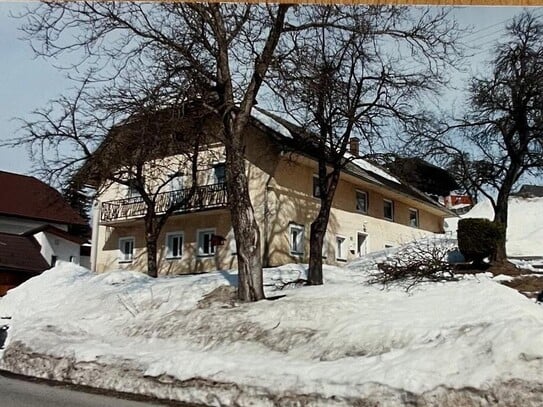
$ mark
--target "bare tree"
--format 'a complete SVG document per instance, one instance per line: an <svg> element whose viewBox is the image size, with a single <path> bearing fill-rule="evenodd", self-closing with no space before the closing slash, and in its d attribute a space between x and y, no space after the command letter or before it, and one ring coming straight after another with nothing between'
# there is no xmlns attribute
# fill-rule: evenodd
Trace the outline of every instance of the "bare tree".
<svg viewBox="0 0 543 407"><path fill-rule="evenodd" d="M26 145L30 151L30 155L36 159L42 175L52 182L65 185L72 193L86 185L96 186L98 196L109 188L121 185L137 194L144 223L147 254L147 273L154 278L158 276L157 249L158 237L167 220L175 211L191 205L198 192L198 173L203 170L198 153L205 140L201 134L186 130L185 106L140 106L119 125L110 128L110 117L111 113L92 92L88 93L88 83L84 82L73 98L62 97L50 102L49 106L34 112L34 120L24 122L21 136L8 142L12 145ZM174 180L184 174L191 174L190 187L180 191L170 191ZM118 206L109 210L119 210Z"/></svg>
<svg viewBox="0 0 543 407"><path fill-rule="evenodd" d="M473 78L469 86L469 99L466 113L462 118L437 127L435 131L421 134L417 140L419 146L426 144L425 150L449 165L468 189L475 190L490 200L495 212L494 222L501 224L506 230L508 219L508 199L514 188L524 175L530 174L534 175L541 174L543 167L543 21L530 12L524 12L508 24L506 36L495 48L488 74ZM492 260L500 262L506 260L505 238L492 256Z"/></svg>
<svg viewBox="0 0 543 407"><path fill-rule="evenodd" d="M244 154L245 142L243 134L285 23L288 5L256 5L176 3L159 3L145 4L137 2L105 3L45 2L25 15L27 24L23 27L38 54L53 57L76 51L84 55L73 64L80 70L83 62L90 69L93 81L108 81L108 86L125 89L126 94L132 93L130 71L150 64L157 69L149 70L148 78L159 78L176 88L174 95L190 96L205 101L202 107L219 115L223 124L222 138L226 152L226 175L232 222L237 245L239 277L238 294L241 300L255 301L264 298L259 230L250 198L245 168ZM184 85L188 85L182 94L178 92Z"/></svg>
<svg viewBox="0 0 543 407"><path fill-rule="evenodd" d="M405 130L419 127L424 117L417 105L422 95L437 91L444 82L443 68L454 63L460 55L457 38L459 31L454 20L449 19L447 10L424 9L415 11L405 7L375 6L360 6L355 7L329 6L298 9L299 25L287 27L281 58L275 66L272 85L286 112L302 129L295 138L298 148L310 154L318 160L318 187L320 203L319 211L311 226L308 284L322 284L322 248L335 192L342 169L360 155L357 150L354 155L347 154L351 138L355 137L362 140L372 153L375 142L388 142L397 126Z"/></svg>

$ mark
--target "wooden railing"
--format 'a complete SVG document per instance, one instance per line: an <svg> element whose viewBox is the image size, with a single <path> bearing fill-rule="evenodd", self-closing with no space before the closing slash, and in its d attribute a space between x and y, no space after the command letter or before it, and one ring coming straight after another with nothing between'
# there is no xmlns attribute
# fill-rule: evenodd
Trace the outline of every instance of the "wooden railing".
<svg viewBox="0 0 543 407"><path fill-rule="evenodd" d="M161 214L165 212L174 205L178 206L173 213L182 213L214 208L221 208L227 206L227 195L225 183L214 184L204 185L196 187L193 195L191 197L191 188L159 193L156 198L155 210L157 214ZM101 212L100 221L104 222L141 217L145 215L147 207L142 197L133 197L103 202L101 205Z"/></svg>

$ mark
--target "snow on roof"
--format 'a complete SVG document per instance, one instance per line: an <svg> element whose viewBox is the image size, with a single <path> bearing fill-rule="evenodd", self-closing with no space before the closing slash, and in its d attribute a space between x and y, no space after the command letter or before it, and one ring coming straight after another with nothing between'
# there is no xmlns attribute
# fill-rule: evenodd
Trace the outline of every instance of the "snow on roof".
<svg viewBox="0 0 543 407"><path fill-rule="evenodd" d="M264 125L275 131L283 136L287 138L292 138L291 132L283 125L269 116L264 113L253 107L251 111L251 116L259 121Z"/></svg>
<svg viewBox="0 0 543 407"><path fill-rule="evenodd" d="M268 127L287 138L293 138L292 133L282 124L269 115L254 107L251 112L251 116L259 121L264 125ZM401 184L399 180L383 169L361 158L356 158L348 152L346 152L345 157L352 160L353 165L354 164L363 170L369 172L396 183Z"/></svg>
<svg viewBox="0 0 543 407"><path fill-rule="evenodd" d="M402 184L400 180L399 180L383 169L378 167L375 165L370 163L366 160L361 158L356 158L351 161L360 168L364 170L375 174L390 181L394 182L398 184ZM352 157L352 155L348 152L348 156Z"/></svg>

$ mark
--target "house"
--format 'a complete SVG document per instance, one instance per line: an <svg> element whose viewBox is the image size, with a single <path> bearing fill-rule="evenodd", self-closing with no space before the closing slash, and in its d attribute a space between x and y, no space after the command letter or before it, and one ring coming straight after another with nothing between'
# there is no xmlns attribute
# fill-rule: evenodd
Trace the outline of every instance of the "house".
<svg viewBox="0 0 543 407"><path fill-rule="evenodd" d="M543 197L543 186L539 185L534 185L524 184L526 185L522 185L518 192L517 192L511 195L513 196L517 196L527 198L539 198Z"/></svg>
<svg viewBox="0 0 543 407"><path fill-rule="evenodd" d="M274 266L292 262L307 262L309 254L309 237L310 225L318 210L316 175L317 163L311 155L292 146L292 134L297 128L265 111L253 109L253 114L245 135L246 141L245 159L251 198L257 222L260 227L264 266ZM330 264L341 264L354 257L443 231L443 219L454 215L443 206L415 188L397 178L384 169L358 157L358 143L352 139L351 161L342 173L334 199L323 251L324 262ZM225 155L222 144L208 136L215 133L220 120L210 113L204 119L200 111L197 118L192 117L194 113L187 109L183 120L198 121L200 127L192 126L197 137L207 140L205 150L200 153L199 184L194 198L169 218L159 239L159 273L164 274L195 273L236 267L236 250L227 201L224 170ZM97 177L90 175L92 164L87 164L87 183L101 191L93 205L92 269L99 272L120 268L146 270L145 238L143 220L145 209L142 198L137 196L131 188L118 184L106 184ZM182 195L190 177L180 175L180 179L162 193L157 200L164 210L178 196ZM111 140L107 139L97 152L107 155ZM183 170L172 164L169 169L173 174L184 174ZM163 163L173 162L170 157L162 157ZM154 176L147 176L147 181L151 183Z"/></svg>
<svg viewBox="0 0 543 407"><path fill-rule="evenodd" d="M86 225L85 220L73 209L67 204L60 193L53 188L33 177L8 172L0 171L0 188L2 195L0 202L0 296L8 289L45 270L54 265L57 260L62 260L90 266L90 256L82 246L87 240L70 233L72 227Z"/></svg>
<svg viewBox="0 0 543 407"><path fill-rule="evenodd" d="M30 236L23 236L5 233L0 233L0 296L3 296L10 289L39 274L50 267L49 263L45 259L40 252L40 246L37 241Z"/></svg>

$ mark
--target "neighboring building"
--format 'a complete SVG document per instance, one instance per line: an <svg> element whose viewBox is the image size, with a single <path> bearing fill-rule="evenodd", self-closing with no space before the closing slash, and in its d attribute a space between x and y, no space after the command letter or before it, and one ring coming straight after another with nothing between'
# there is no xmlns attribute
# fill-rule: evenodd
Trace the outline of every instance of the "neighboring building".
<svg viewBox="0 0 543 407"><path fill-rule="evenodd" d="M82 257L82 247L87 241L86 239L76 236L56 227L49 225L44 225L24 233L23 236L34 237L40 246L40 253L48 262L51 267L58 260L67 261L85 266L90 262L83 253Z"/></svg>
<svg viewBox="0 0 543 407"><path fill-rule="evenodd" d="M260 226L263 260L266 266L308 261L310 225L317 213L319 202L315 180L317 165L312 157L292 147L292 133L296 128L268 113L253 110L254 114L246 132L246 146L245 157L251 197L257 222ZM455 215L420 191L401 181L384 170L360 158L354 158L343 171L334 199L323 254L326 264L341 264L357 256L443 231L443 218ZM200 184L193 200L169 219L162 232L158 256L160 274L194 273L236 267L236 249L232 230L224 181L224 148L219 142L210 142L200 156L204 168L198 176ZM142 199L134 195L130 188L117 184L105 186L96 178L89 177L87 183L104 190L93 205L93 252L91 256L93 270L100 272L117 268L146 269L146 261L143 217L145 206ZM159 200L165 207L183 192L172 190L161 193ZM212 127L218 121L217 117L202 118L200 112L198 121ZM358 145L355 140L352 144L353 154L358 155ZM100 147L100 153L107 154L107 142ZM187 179L178 181L177 185L187 186ZM170 168L174 173L183 172L176 168ZM185 120L192 120L188 111Z"/></svg>
<svg viewBox="0 0 543 407"><path fill-rule="evenodd" d="M443 198L443 203L447 209L449 209L458 215L462 215L470 211L474 204L472 199L469 195L463 194L455 194L453 193L444 197Z"/></svg>
<svg viewBox="0 0 543 407"><path fill-rule="evenodd" d="M518 192L517 192L511 195L514 196L518 196L526 198L530 198L543 197L543 186L537 185L531 185L525 184L520 188Z"/></svg>
<svg viewBox="0 0 543 407"><path fill-rule="evenodd" d="M67 204L60 193L45 183L33 177L8 172L0 171L0 188L2 195L0 202L0 232L18 234L47 224L58 228L67 231L71 225L84 225L85 222L78 213Z"/></svg>
<svg viewBox="0 0 543 407"><path fill-rule="evenodd" d="M87 224L79 214L65 202L61 194L53 188L33 177L0 171L0 189L2 193L0 201L0 295L4 294L6 290L45 270L54 265L57 260L70 261L74 263L90 266L90 255L82 256L82 244L87 240L70 233L70 228ZM89 250L83 249L83 254Z"/></svg>
<svg viewBox="0 0 543 407"><path fill-rule="evenodd" d="M10 289L22 283L32 277L39 274L50 267L48 263L40 252L40 247L36 240L30 236L23 236L4 233L0 233L0 296L3 296Z"/></svg>

